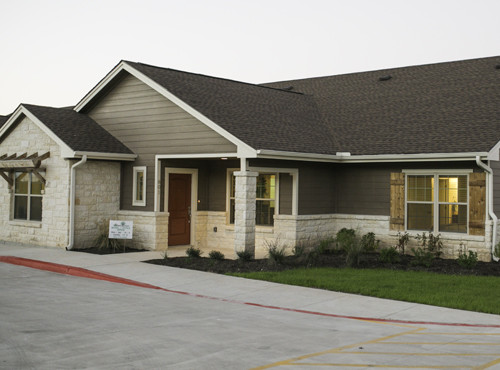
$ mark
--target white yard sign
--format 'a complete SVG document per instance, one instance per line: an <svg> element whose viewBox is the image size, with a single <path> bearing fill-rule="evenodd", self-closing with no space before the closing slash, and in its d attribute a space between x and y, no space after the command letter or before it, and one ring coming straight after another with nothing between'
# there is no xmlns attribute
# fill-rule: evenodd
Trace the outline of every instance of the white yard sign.
<svg viewBox="0 0 500 370"><path fill-rule="evenodd" d="M109 239L132 239L133 229L133 221L124 221L110 220L109 229Z"/></svg>

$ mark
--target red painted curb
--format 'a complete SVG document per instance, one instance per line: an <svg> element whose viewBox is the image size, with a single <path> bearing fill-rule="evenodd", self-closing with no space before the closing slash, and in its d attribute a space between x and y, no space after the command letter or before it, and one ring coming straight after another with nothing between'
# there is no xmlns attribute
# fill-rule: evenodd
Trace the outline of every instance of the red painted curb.
<svg viewBox="0 0 500 370"><path fill-rule="evenodd" d="M500 325L452 323L448 323L424 321L413 321L390 319L386 319L341 315L312 311L267 305L215 297L181 291L172 290L128 279L122 278L77 267L17 257L7 256L0 256L0 262L23 266L41 270L74 276L99 280L145 288L159 290L171 293L180 294L200 298L215 300L224 302L242 304L257 307L298 313L328 317L367 321L407 324L448 326L467 327L500 328Z"/></svg>

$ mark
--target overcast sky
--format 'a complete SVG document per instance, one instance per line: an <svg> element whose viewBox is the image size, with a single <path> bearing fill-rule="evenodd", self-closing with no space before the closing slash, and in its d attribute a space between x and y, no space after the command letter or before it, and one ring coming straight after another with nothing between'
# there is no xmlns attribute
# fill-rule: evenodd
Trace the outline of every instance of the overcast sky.
<svg viewBox="0 0 500 370"><path fill-rule="evenodd" d="M320 76L500 55L500 0L494 0L277 0L119 0L0 0L1 27L0 32L0 115L10 114L21 102L59 107L75 104L122 59L254 83Z"/></svg>

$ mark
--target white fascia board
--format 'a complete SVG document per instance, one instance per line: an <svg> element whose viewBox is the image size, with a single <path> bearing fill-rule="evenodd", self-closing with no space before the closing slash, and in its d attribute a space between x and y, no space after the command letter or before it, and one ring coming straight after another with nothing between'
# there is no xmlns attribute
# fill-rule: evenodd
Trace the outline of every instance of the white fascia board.
<svg viewBox="0 0 500 370"><path fill-rule="evenodd" d="M435 153L413 154L398 154L392 155L388 154L378 155L353 155L345 156L322 154L277 151L269 150L257 150L257 158L279 159L326 162L341 163L356 163L379 162L401 162L424 161L450 161L473 160L478 156L482 158L488 158L488 152L447 153Z"/></svg>
<svg viewBox="0 0 500 370"><path fill-rule="evenodd" d="M95 96L123 70L129 73L168 99L204 124L211 129L238 147L238 155L241 157L256 157L256 151L248 145L230 133L177 97L165 88L140 72L122 60L118 65L101 80L99 84L92 89L74 108L75 111L80 112Z"/></svg>
<svg viewBox="0 0 500 370"><path fill-rule="evenodd" d="M154 157L157 159L188 159L211 158L238 158L237 153L198 153L194 154L164 154L166 155L159 154Z"/></svg>
<svg viewBox="0 0 500 370"><path fill-rule="evenodd" d="M75 152L51 130L41 121L25 107L21 104L7 121L4 125L0 131L0 139L21 115L23 115L32 121L36 125L60 147L62 156L65 157L73 157Z"/></svg>
<svg viewBox="0 0 500 370"><path fill-rule="evenodd" d="M108 160L127 161L133 161L137 158L137 154L115 153L111 153L91 152L81 151L77 151L75 152L74 153L74 157L82 157L86 155L88 159Z"/></svg>
<svg viewBox="0 0 500 370"><path fill-rule="evenodd" d="M118 75L119 72L123 70L125 65L124 61L122 61L110 71L94 88L85 95L73 109L77 112L80 112L99 92Z"/></svg>

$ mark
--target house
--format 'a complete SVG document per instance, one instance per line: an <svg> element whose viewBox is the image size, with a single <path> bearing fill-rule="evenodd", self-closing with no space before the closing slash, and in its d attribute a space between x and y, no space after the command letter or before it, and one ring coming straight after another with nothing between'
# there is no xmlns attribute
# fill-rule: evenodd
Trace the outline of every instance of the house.
<svg viewBox="0 0 500 370"><path fill-rule="evenodd" d="M9 117L0 117L0 240L70 248L88 247L95 236L97 225L107 219L134 221L134 246L165 251L169 246L192 245L209 249L262 251L266 241L277 240L288 247L329 237L344 227L357 229L362 234L373 231L382 242L393 245L399 232L441 234L447 257L456 256L461 245L477 252L481 260L490 260L498 239L496 210L500 208L500 57L487 58L255 85L121 60L74 108L55 108L21 104Z"/></svg>

